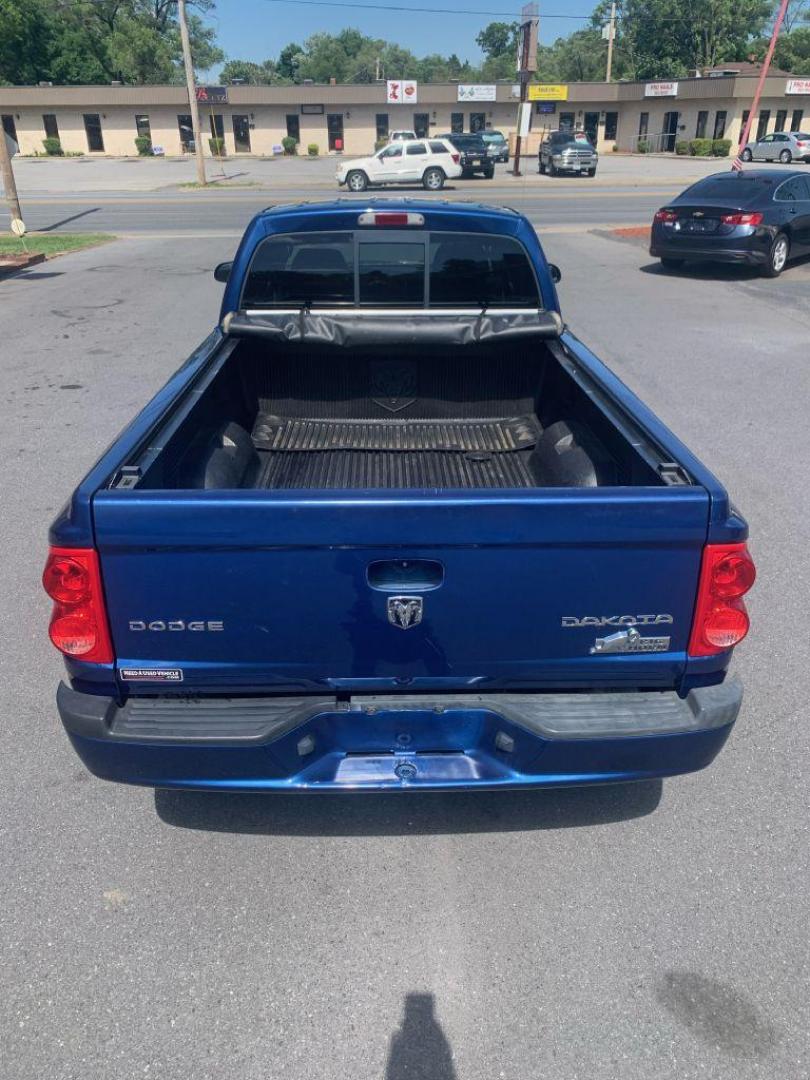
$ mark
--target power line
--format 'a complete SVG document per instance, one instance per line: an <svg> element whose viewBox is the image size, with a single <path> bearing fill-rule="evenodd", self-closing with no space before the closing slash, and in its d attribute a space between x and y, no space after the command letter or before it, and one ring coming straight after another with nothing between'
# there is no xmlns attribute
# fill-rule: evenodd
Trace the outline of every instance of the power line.
<svg viewBox="0 0 810 1080"><path fill-rule="evenodd" d="M496 16L502 18L519 20L523 16L519 13L513 13L498 11L463 9L453 9L377 3L335 2L329 0L264 0L269 3L282 3L300 6L316 6L342 9L347 8L373 10L395 11L409 13ZM591 15L551 14L543 12L542 20L553 19L584 21L590 21Z"/></svg>

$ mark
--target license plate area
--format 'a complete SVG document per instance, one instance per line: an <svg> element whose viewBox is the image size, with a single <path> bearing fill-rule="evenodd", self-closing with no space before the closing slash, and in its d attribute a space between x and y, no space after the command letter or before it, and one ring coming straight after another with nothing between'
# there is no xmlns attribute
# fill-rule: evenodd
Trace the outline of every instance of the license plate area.
<svg viewBox="0 0 810 1080"><path fill-rule="evenodd" d="M718 222L716 219L707 219L703 220L688 219L681 224L681 230L686 233L694 235L704 235L709 233L713 233L717 230Z"/></svg>

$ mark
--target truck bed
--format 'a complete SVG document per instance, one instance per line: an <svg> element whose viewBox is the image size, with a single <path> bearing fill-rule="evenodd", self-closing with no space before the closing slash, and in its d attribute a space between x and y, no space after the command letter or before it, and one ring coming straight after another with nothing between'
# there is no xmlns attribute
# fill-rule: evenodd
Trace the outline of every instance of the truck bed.
<svg viewBox="0 0 810 1080"><path fill-rule="evenodd" d="M161 438L138 487L277 490L402 489L467 490L522 489L551 486L659 485L663 480L595 404L594 397L574 380L543 340L439 349L435 347L388 349L285 346L243 339L223 361L205 389L189 400L186 418L165 440Z"/></svg>

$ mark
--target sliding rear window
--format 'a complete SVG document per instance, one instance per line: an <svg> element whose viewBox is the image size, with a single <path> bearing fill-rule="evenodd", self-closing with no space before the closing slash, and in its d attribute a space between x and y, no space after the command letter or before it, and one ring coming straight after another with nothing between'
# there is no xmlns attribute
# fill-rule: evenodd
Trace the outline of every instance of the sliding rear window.
<svg viewBox="0 0 810 1080"><path fill-rule="evenodd" d="M267 238L258 246L246 278L241 307L248 309L307 306L315 308L345 305L423 307L541 307L541 300L535 273L527 253L517 240L497 235L376 229L342 232L287 234Z"/></svg>

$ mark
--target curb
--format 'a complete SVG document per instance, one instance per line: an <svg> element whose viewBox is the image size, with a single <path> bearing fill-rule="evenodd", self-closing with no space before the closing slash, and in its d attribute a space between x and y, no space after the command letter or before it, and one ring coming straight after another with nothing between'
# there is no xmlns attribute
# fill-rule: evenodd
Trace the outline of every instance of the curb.
<svg viewBox="0 0 810 1080"><path fill-rule="evenodd" d="M0 255L0 279L45 261L46 256L42 253L32 253L24 255Z"/></svg>

